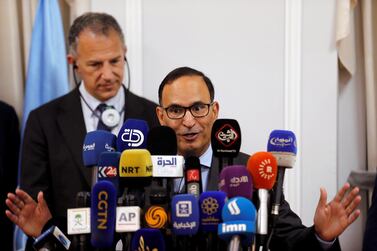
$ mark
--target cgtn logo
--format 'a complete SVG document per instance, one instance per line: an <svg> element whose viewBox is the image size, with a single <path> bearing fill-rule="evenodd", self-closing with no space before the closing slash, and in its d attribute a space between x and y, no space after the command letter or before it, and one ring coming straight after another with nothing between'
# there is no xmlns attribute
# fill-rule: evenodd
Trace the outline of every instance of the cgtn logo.
<svg viewBox="0 0 377 251"><path fill-rule="evenodd" d="M128 146L133 147L137 147L143 144L144 140L144 135L141 130L135 129L124 129L124 131L121 136L122 141L128 144Z"/></svg>
<svg viewBox="0 0 377 251"><path fill-rule="evenodd" d="M293 138L294 137L284 138L278 137L274 137L270 139L270 144L276 146L282 147L289 146L293 144L295 144L295 142Z"/></svg>
<svg viewBox="0 0 377 251"><path fill-rule="evenodd" d="M93 144L85 144L83 145L83 149L84 153L86 151L93 151L95 148L95 142L91 143Z"/></svg>

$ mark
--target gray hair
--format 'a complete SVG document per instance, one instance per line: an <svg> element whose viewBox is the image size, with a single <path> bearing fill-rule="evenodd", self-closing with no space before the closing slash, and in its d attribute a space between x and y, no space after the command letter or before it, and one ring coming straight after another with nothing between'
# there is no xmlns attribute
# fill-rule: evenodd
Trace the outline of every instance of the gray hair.
<svg viewBox="0 0 377 251"><path fill-rule="evenodd" d="M88 29L92 32L96 34L101 34L107 36L112 29L117 32L123 44L125 43L124 35L120 26L114 17L110 15L105 13L88 12L76 18L73 23L69 30L68 41L69 49L70 53L76 55L77 43L78 37L83 30Z"/></svg>

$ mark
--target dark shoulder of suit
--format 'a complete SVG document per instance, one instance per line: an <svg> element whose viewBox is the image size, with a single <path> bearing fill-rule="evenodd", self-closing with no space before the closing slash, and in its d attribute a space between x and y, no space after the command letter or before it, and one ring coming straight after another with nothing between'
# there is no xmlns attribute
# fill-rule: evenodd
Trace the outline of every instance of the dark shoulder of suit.
<svg viewBox="0 0 377 251"><path fill-rule="evenodd" d="M125 105L125 119L131 118L140 119L146 120L150 128L160 125L156 115L156 110L157 104L149 100L142 97L136 95L129 91L126 92Z"/></svg>
<svg viewBox="0 0 377 251"><path fill-rule="evenodd" d="M15 110L9 105L0 101L0 213L0 230L1 234L0 236L1 250L12 250L13 243L12 239L13 233L13 224L6 216L4 212L6 208L5 201L8 192L14 192L17 184L18 157L20 140L19 123Z"/></svg>

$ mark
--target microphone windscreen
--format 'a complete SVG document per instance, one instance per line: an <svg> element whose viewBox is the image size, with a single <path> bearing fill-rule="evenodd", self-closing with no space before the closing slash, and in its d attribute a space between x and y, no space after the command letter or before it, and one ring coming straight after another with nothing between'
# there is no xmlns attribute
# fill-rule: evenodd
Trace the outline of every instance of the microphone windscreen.
<svg viewBox="0 0 377 251"><path fill-rule="evenodd" d="M178 177L183 177L183 167L184 159L182 156L174 155L152 155L151 158L152 158L153 170L153 177L167 177L171 178Z"/></svg>
<svg viewBox="0 0 377 251"><path fill-rule="evenodd" d="M119 196L119 183L118 170L121 152L104 152L100 154L98 164L98 180L106 180L112 182L118 193Z"/></svg>
<svg viewBox="0 0 377 251"><path fill-rule="evenodd" d="M241 165L234 165L232 166L228 166L223 169L220 174L219 190L225 192L228 198L232 198L237 196L241 196L247 198L252 198L253 190L253 185L251 177L245 166Z"/></svg>
<svg viewBox="0 0 377 251"><path fill-rule="evenodd" d="M275 157L279 166L283 166L288 168L292 168L296 160L297 148L296 136L292 131L286 130L273 130L270 134L267 147L267 151L272 153Z"/></svg>
<svg viewBox="0 0 377 251"><path fill-rule="evenodd" d="M247 166L248 171L250 172L253 180L253 186L257 189L264 189L271 190L275 183L277 174L277 162L275 157L271 153L267 152L257 152L248 159Z"/></svg>
<svg viewBox="0 0 377 251"><path fill-rule="evenodd" d="M159 206L154 206L154 205L149 207L144 216L145 217L145 221L148 226L148 227L152 228L161 229L166 225L168 220L168 216L166 211L163 207Z"/></svg>
<svg viewBox="0 0 377 251"><path fill-rule="evenodd" d="M52 226L35 239L33 246L36 250L50 250L49 247L55 248L59 250L62 250L62 248L68 250L70 246L71 242L58 227L54 226Z"/></svg>
<svg viewBox="0 0 377 251"><path fill-rule="evenodd" d="M199 199L200 221L200 227L201 231L206 232L217 232L218 228L218 224L222 223L221 212L226 200L226 193L219 191L206 191L201 194Z"/></svg>
<svg viewBox="0 0 377 251"><path fill-rule="evenodd" d="M249 199L242 197L235 197L233 198L228 200L225 204L222 210L222 218L224 222L242 220L254 222L256 221L256 209L254 205Z"/></svg>
<svg viewBox="0 0 377 251"><path fill-rule="evenodd" d="M198 201L194 195L188 194L181 194L173 196L171 204L171 218L174 235L192 235L196 234L199 228L199 212Z"/></svg>
<svg viewBox="0 0 377 251"><path fill-rule="evenodd" d="M85 137L83 144L83 158L84 166L96 166L98 163L99 157L101 153L106 151L108 152L115 151L116 141L116 136L111 133L107 131L98 130L96 131L88 132Z"/></svg>
<svg viewBox="0 0 377 251"><path fill-rule="evenodd" d="M146 147L147 137L149 129L147 122L143 120L135 119L127 119L120 130L118 135L117 144L117 149L119 152L123 152L124 150L131 149L145 149Z"/></svg>
<svg viewBox="0 0 377 251"><path fill-rule="evenodd" d="M116 232L134 232L140 229L140 216L141 208L137 206L118 206L116 210Z"/></svg>
<svg viewBox="0 0 377 251"><path fill-rule="evenodd" d="M176 135L173 129L169 127L165 126L156 126L158 127L153 127L149 132L147 142L147 148L151 154L152 155L176 155L177 153L177 140Z"/></svg>
<svg viewBox="0 0 377 251"><path fill-rule="evenodd" d="M213 155L217 157L232 158L236 157L240 151L241 141L241 132L240 127L237 121L233 119L217 119L214 123L212 127L211 136L211 146L213 151Z"/></svg>
<svg viewBox="0 0 377 251"><path fill-rule="evenodd" d="M144 229L140 229L134 233L131 243L131 251L147 250L151 250L165 251L165 244L163 236L159 229L146 228L142 228Z"/></svg>
<svg viewBox="0 0 377 251"><path fill-rule="evenodd" d="M111 182L107 181L98 181L94 186L92 192L91 219L91 243L93 247L98 248L107 248L112 247L113 242L114 238L115 225L116 209L116 203L117 197L116 190L114 186Z"/></svg>
<svg viewBox="0 0 377 251"><path fill-rule="evenodd" d="M250 245L252 241L252 238L255 233L256 229L256 211L255 207L251 201L245 198L241 197L236 197L227 201L224 206L222 211L222 215L223 223L219 224L218 229L218 233L219 237L225 240L229 240L233 236L237 235L243 237L243 245Z"/></svg>
<svg viewBox="0 0 377 251"><path fill-rule="evenodd" d="M119 177L124 178L120 180L125 186L130 187L144 187L149 185L151 181L153 169L152 165L152 161L150 153L145 149L130 149L122 152L119 163Z"/></svg>
<svg viewBox="0 0 377 251"><path fill-rule="evenodd" d="M200 161L198 157L194 156L190 156L185 159L185 178L186 190L188 194L192 194L196 196L199 196L202 191L201 170Z"/></svg>

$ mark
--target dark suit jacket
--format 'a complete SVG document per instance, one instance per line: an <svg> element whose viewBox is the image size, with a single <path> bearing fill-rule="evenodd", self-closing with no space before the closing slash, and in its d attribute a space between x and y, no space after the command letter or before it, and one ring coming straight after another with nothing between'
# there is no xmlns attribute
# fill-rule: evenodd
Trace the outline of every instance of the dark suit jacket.
<svg viewBox="0 0 377 251"><path fill-rule="evenodd" d="M291 251L295 250L300 251L316 251L323 250L320 245L314 233L314 227L305 227L302 223L300 218L291 210L287 202L283 197L283 201L280 207L279 216L274 233L271 241L270 248L271 251ZM219 160L213 156L211 165L207 190L218 190L218 166ZM233 161L234 164L246 165L249 158L249 156L240 152L237 157ZM332 251L336 251L340 250L339 240L337 239L330 249ZM254 191L253 198L253 203L258 206L258 194ZM269 195L273 197L273 192Z"/></svg>
<svg viewBox="0 0 377 251"><path fill-rule="evenodd" d="M372 202L370 207L368 210L367 218L364 237L363 242L363 251L376 251L377 249L377 196L377 176L376 178L374 188L372 196Z"/></svg>
<svg viewBox="0 0 377 251"><path fill-rule="evenodd" d="M21 173L21 188L25 190L35 199L39 191L43 191L49 207L54 216L66 216L67 208L75 208L75 200L76 196L79 191L90 191L91 183L91 169L83 166L82 151L82 147L86 132L78 88L71 92L40 107L32 111L29 116L25 130L22 151L21 164L22 168ZM159 124L155 112L156 104L143 98L136 96L127 90L125 100L125 119L132 118L143 119L147 121L150 127L155 126Z"/></svg>
<svg viewBox="0 0 377 251"><path fill-rule="evenodd" d="M0 230L1 234L0 236L1 250L13 250L13 225L10 220L6 217L5 212L6 206L5 201L8 192L14 192L17 185L17 178L19 147L20 141L19 124L17 116L13 108L5 103L0 101Z"/></svg>

